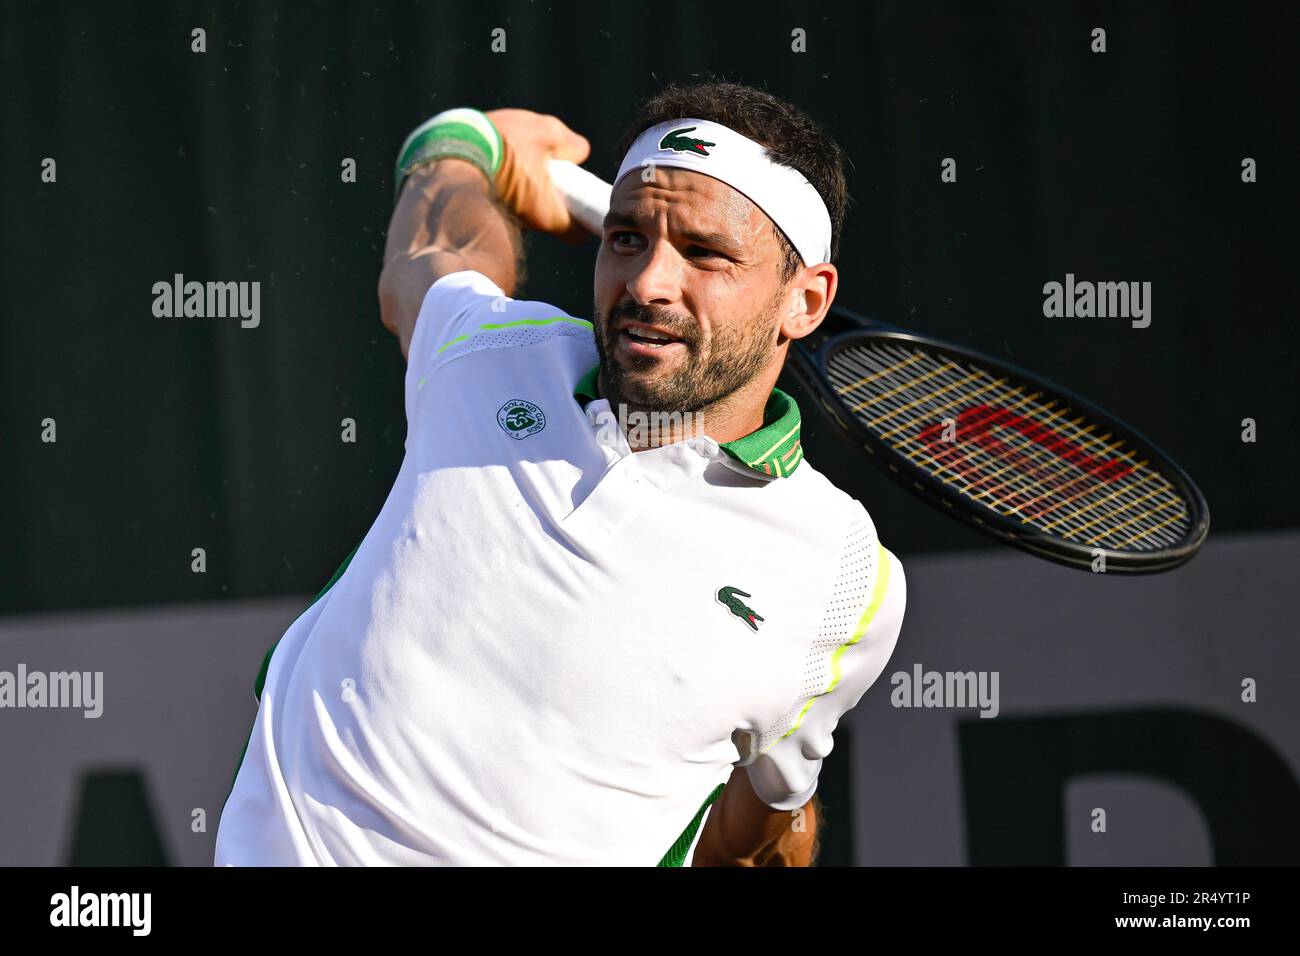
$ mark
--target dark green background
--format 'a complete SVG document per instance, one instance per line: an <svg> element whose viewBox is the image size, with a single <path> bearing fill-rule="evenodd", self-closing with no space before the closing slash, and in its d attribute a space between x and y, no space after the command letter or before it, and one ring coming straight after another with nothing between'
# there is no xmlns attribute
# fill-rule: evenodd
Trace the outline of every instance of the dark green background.
<svg viewBox="0 0 1300 956"><path fill-rule="evenodd" d="M667 81L719 75L763 86L805 108L840 140L850 156L853 206L843 244L841 303L1012 359L1090 397L1155 438L1197 478L1211 504L1215 534L1295 525L1297 334L1295 330L1296 5L1020 5L624 4L613 7L516 2L501 4L6 4L0 15L0 503L6 535L0 554L0 612L314 592L365 532L384 499L402 456L401 356L378 320L375 288L392 191L390 164L405 133L429 114L453 106L516 106L556 113L594 142L593 169L608 178L618 166L612 143L637 102ZM896 553L987 546L864 468L833 433L810 420L808 459L866 504ZM1123 319L1043 319L1041 286L1070 272L1080 279L1153 282L1153 325L1136 331ZM262 282L262 326L245 331L235 319L155 319L151 286L180 272L188 279ZM526 294L587 314L594 250L533 239ZM1091 27L1108 29L1109 53L1089 53ZM1242 157L1259 161L1259 183L1240 183ZM1240 420L1258 419L1259 443L1241 444ZM358 444L339 442L341 418L357 419ZM939 162L958 160L959 183L940 184ZM208 574L190 573L190 550L207 548ZM40 421L57 419L58 444L40 443ZM792 28L808 30L808 54L790 52ZM58 184L40 182L41 159L57 159ZM342 158L357 159L359 183L340 182ZM208 30L208 52L190 53L190 30ZM507 53L490 52L491 29L507 29Z"/></svg>

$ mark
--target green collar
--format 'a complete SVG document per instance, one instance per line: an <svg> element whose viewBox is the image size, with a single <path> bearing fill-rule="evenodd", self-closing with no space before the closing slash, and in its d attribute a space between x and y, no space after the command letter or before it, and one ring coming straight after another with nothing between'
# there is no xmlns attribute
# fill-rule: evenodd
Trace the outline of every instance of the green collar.
<svg viewBox="0 0 1300 956"><path fill-rule="evenodd" d="M754 471L769 477L783 477L792 474L803 457L800 439L801 414L795 400L779 389L773 388L765 408L763 426L755 431L736 440L718 444L730 456ZM574 397L583 406L600 397L598 379L600 367L598 363L586 373L575 387Z"/></svg>

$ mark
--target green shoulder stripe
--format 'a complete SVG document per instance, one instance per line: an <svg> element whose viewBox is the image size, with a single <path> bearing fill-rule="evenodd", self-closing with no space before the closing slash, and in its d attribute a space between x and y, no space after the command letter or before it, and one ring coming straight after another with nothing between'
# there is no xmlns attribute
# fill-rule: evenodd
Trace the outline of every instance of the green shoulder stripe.
<svg viewBox="0 0 1300 956"><path fill-rule="evenodd" d="M567 323L591 330L592 322L565 315L542 319L523 319L510 322L481 324L474 331L455 337L436 349L434 355L439 354L452 346L469 339L475 335L487 331L497 331L525 326L544 326L559 323Z"/></svg>

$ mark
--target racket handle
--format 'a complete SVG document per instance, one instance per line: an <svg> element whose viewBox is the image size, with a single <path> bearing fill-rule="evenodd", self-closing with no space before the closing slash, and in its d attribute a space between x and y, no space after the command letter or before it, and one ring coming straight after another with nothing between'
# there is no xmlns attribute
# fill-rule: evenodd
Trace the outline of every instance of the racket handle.
<svg viewBox="0 0 1300 956"><path fill-rule="evenodd" d="M564 199L572 217L584 227L599 237L603 232L603 223L610 204L611 186L594 174L569 161L550 159L548 163L549 173L553 184Z"/></svg>

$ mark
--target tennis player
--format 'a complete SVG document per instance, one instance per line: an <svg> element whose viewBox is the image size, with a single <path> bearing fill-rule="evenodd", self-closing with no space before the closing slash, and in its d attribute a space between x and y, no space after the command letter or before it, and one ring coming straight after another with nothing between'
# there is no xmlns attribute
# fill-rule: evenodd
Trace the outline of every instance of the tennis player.
<svg viewBox="0 0 1300 956"><path fill-rule="evenodd" d="M668 88L644 104L628 133L596 261L591 321L547 303L513 298L523 272L520 227L573 239L581 232L548 180L548 159L587 160L589 143L554 117L518 110L449 109L420 126L403 146L379 292L382 316L407 357L405 460L380 514L344 567L273 648L258 679L259 713L218 828L218 865L809 865L817 849L817 779L838 722L882 672L897 640L905 605L904 573L859 502L830 484L803 456L797 403L775 386L790 343L818 327L837 292L836 252L847 201L840 148L795 107L735 83Z"/></svg>

